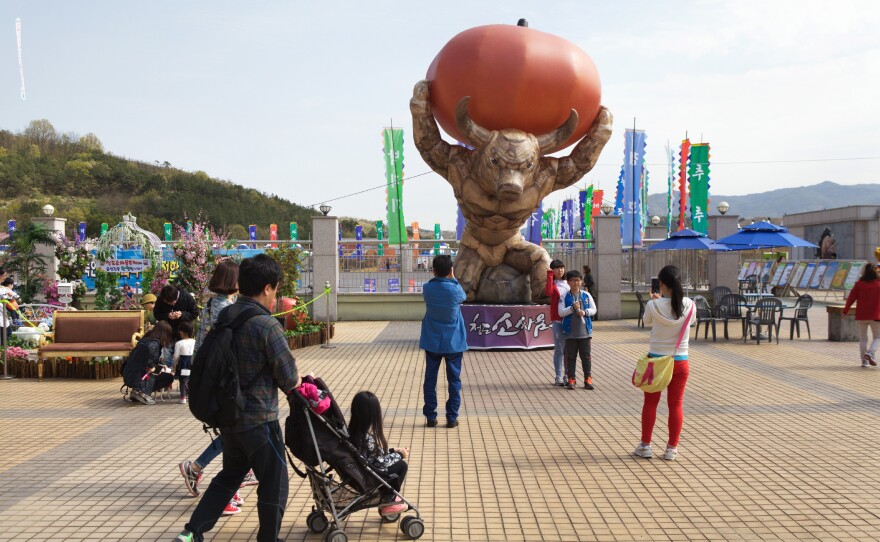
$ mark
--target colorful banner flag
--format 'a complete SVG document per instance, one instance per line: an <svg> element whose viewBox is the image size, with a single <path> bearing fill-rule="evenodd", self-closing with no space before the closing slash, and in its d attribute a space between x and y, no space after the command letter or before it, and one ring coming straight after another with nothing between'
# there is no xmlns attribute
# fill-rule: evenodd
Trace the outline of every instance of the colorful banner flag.
<svg viewBox="0 0 880 542"><path fill-rule="evenodd" d="M384 244L380 242L384 239L384 223L381 221L377 221L376 224L377 238L379 242L377 246L377 253L380 257L384 255Z"/></svg>
<svg viewBox="0 0 880 542"><path fill-rule="evenodd" d="M594 188L591 184L584 193L584 200L582 206L583 219L582 232L584 239L592 239L593 215L593 208Z"/></svg>
<svg viewBox="0 0 880 542"><path fill-rule="evenodd" d="M691 145L688 173L688 180L690 197L691 219L691 229L701 233L708 233L708 222L707 218L709 206L709 180L710 152L709 143Z"/></svg>
<svg viewBox="0 0 880 542"><path fill-rule="evenodd" d="M462 213L460 206L459 205L457 209L456 230L456 239L460 241L462 237L466 224L466 221Z"/></svg>
<svg viewBox="0 0 880 542"><path fill-rule="evenodd" d="M108 224L106 223L102 223L101 226L100 232L100 236L102 236L106 234L108 232L109 228Z"/></svg>
<svg viewBox="0 0 880 542"><path fill-rule="evenodd" d="M8 227L8 232L10 236L16 231L16 220L12 219L14 220L9 220L7 225Z"/></svg>
<svg viewBox="0 0 880 542"><path fill-rule="evenodd" d="M624 186L623 182L624 174L623 166L621 169L616 187L615 199L613 211L612 215L621 216L621 218L623 214L624 198ZM622 234L622 221L621 223L621 236Z"/></svg>
<svg viewBox="0 0 880 542"><path fill-rule="evenodd" d="M667 142L666 150L668 167L667 174L667 214L666 227L667 231L666 235L667 239L671 233L673 212L672 210L673 186L675 174L674 169L674 152Z"/></svg>
<svg viewBox="0 0 880 542"><path fill-rule="evenodd" d="M680 193L680 197L678 203L679 207L678 220L678 232L686 227L686 211L688 202L686 177L687 173L687 165L689 158L691 145L689 139L684 139L680 147L679 166L679 178L678 180Z"/></svg>
<svg viewBox="0 0 880 542"><path fill-rule="evenodd" d="M603 202L604 194L604 190L597 189L593 191L592 206L592 217L596 217L601 215L601 207ZM593 225L591 222L591 226Z"/></svg>
<svg viewBox="0 0 880 542"><path fill-rule="evenodd" d="M435 223L434 228L434 240L438 240L442 239L441 229L439 223ZM434 255L437 256L440 254L440 243L435 241L434 246Z"/></svg>
<svg viewBox="0 0 880 542"><path fill-rule="evenodd" d="M389 227L388 236L390 244L399 244L407 242L404 217L402 208L403 162L403 130L399 128L387 128L383 130L384 148L384 155L386 170L386 187L387 219Z"/></svg>
<svg viewBox="0 0 880 542"><path fill-rule="evenodd" d="M187 221L186 224L186 232L188 233L192 233L193 229L193 221Z"/></svg>
<svg viewBox="0 0 880 542"><path fill-rule="evenodd" d="M649 223L648 210L648 190L649 172L647 167L643 165L642 170L641 190L640 197L641 206L640 207L640 222L643 232Z"/></svg>
<svg viewBox="0 0 880 542"><path fill-rule="evenodd" d="M623 167L623 199L622 242L623 246L634 246L641 245L641 227L639 216L641 209L641 183L643 179L644 156L646 144L646 133L642 130L625 129L625 157Z"/></svg>
<svg viewBox="0 0 880 542"><path fill-rule="evenodd" d="M419 225L418 221L414 221L413 223L412 221L412 238L415 242L416 241L420 240Z"/></svg>
<svg viewBox="0 0 880 542"><path fill-rule="evenodd" d="M540 202L536 210L531 214L526 223L526 240L529 242L540 246L542 241L543 227L543 202Z"/></svg>
<svg viewBox="0 0 880 542"><path fill-rule="evenodd" d="M355 254L358 261L362 261L364 258L363 244L359 242L363 240L363 230L362 226L358 225L355 228L355 238L357 242L355 246Z"/></svg>
<svg viewBox="0 0 880 542"><path fill-rule="evenodd" d="M270 224L270 228L269 237L270 240L277 240L278 238L278 231L277 224ZM277 248L277 244L272 244L271 247L273 248Z"/></svg>
<svg viewBox="0 0 880 542"><path fill-rule="evenodd" d="M297 223L293 222L290 222L289 225L290 239L293 240L298 240L298 227Z"/></svg>
<svg viewBox="0 0 880 542"><path fill-rule="evenodd" d="M257 238L257 226L255 225L249 225L248 229L249 233L249 239L254 242ZM256 248L256 244L252 245L251 244L251 248Z"/></svg>
<svg viewBox="0 0 880 542"><path fill-rule="evenodd" d="M587 193L585 189L578 192L578 224L577 231L580 237L581 238L585 238L586 232L588 225L588 218L589 214L586 210L587 206Z"/></svg>
<svg viewBox="0 0 880 542"><path fill-rule="evenodd" d="M84 242L86 239L86 231L87 223L85 222L80 222L78 226L78 236L77 238L80 243Z"/></svg>
<svg viewBox="0 0 880 542"><path fill-rule="evenodd" d="M165 241L169 241L169 243L172 239L172 224L168 222L165 222L163 226L164 234Z"/></svg>
<svg viewBox="0 0 880 542"><path fill-rule="evenodd" d="M571 239L575 239L575 233L576 213L575 211L576 203L574 199L568 199L567 220L566 218L567 226L567 234L566 238ZM569 244L569 248L573 246L572 244Z"/></svg>
<svg viewBox="0 0 880 542"><path fill-rule="evenodd" d="M338 254L339 258L343 258L343 250L341 241L343 240L341 226L338 226Z"/></svg>

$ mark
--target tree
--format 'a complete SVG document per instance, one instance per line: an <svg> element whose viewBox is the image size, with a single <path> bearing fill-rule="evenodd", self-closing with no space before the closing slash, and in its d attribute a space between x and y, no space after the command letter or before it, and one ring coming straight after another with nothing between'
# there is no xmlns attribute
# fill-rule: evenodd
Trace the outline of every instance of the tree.
<svg viewBox="0 0 880 542"><path fill-rule="evenodd" d="M24 131L24 135L26 136L44 152L52 147L59 140L58 135L53 125L46 119L33 120Z"/></svg>
<svg viewBox="0 0 880 542"><path fill-rule="evenodd" d="M35 251L38 244L55 245L54 233L41 224L36 224L28 222L13 232L8 241L9 248L4 263L5 267L16 274L22 285L20 294L24 302L29 303L33 301L38 292L42 290L47 263L46 258Z"/></svg>
<svg viewBox="0 0 880 542"><path fill-rule="evenodd" d="M103 152L103 147L102 143L97 136L93 133L89 133L79 138L79 144L88 150L93 151L98 151Z"/></svg>

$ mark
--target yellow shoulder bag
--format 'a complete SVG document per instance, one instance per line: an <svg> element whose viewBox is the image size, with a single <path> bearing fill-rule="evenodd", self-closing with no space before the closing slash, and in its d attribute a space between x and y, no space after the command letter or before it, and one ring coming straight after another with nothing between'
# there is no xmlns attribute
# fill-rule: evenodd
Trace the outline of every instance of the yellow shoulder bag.
<svg viewBox="0 0 880 542"><path fill-rule="evenodd" d="M674 363L674 355L655 357L651 357L647 354L640 356L632 376L632 384L643 392L650 393L662 392L669 384L673 375ZM688 328L693 310L693 305L683 325L674 351L678 349Z"/></svg>

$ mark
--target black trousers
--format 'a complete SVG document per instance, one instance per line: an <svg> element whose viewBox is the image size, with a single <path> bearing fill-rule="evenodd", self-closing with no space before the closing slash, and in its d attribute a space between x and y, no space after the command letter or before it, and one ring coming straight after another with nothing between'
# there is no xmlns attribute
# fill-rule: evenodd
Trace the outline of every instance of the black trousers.
<svg viewBox="0 0 880 542"><path fill-rule="evenodd" d="M260 483L257 487L259 527L256 540L260 542L277 542L278 536L288 497L289 484L284 444L280 426L277 420L243 432L221 432L223 447L223 468L214 478L198 504L185 528L194 535L195 540L202 542L204 533L212 529L226 506L239 487L251 467Z"/></svg>
<svg viewBox="0 0 880 542"><path fill-rule="evenodd" d="M387 474L383 477L396 492L400 493L408 468L407 462L402 459L388 467ZM391 500L395 496L383 486L382 496L386 498L382 500ZM398 477L395 479L390 478L390 475L394 475L395 473Z"/></svg>
<svg viewBox="0 0 880 542"><path fill-rule="evenodd" d="M583 367L584 378L591 376L591 338L584 338L582 339L566 339L565 344L565 361L567 378L576 380L576 363L577 357L579 354Z"/></svg>

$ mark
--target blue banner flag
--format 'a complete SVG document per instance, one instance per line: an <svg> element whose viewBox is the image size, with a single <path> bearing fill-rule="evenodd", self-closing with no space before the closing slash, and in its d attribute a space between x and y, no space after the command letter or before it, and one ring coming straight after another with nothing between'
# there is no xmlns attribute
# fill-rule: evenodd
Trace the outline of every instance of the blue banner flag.
<svg viewBox="0 0 880 542"><path fill-rule="evenodd" d="M542 240L543 218L543 202L540 202L538 208L531 214L526 223L526 240L529 242L540 246Z"/></svg>
<svg viewBox="0 0 880 542"><path fill-rule="evenodd" d="M86 222L80 222L78 226L78 241L81 243L85 241L86 239L86 226L87 226Z"/></svg>
<svg viewBox="0 0 880 542"><path fill-rule="evenodd" d="M641 184L643 176L645 144L646 133L641 130L625 129L625 157L623 167L623 205L622 240L623 246L632 246L641 245L641 226L639 217L641 210Z"/></svg>

